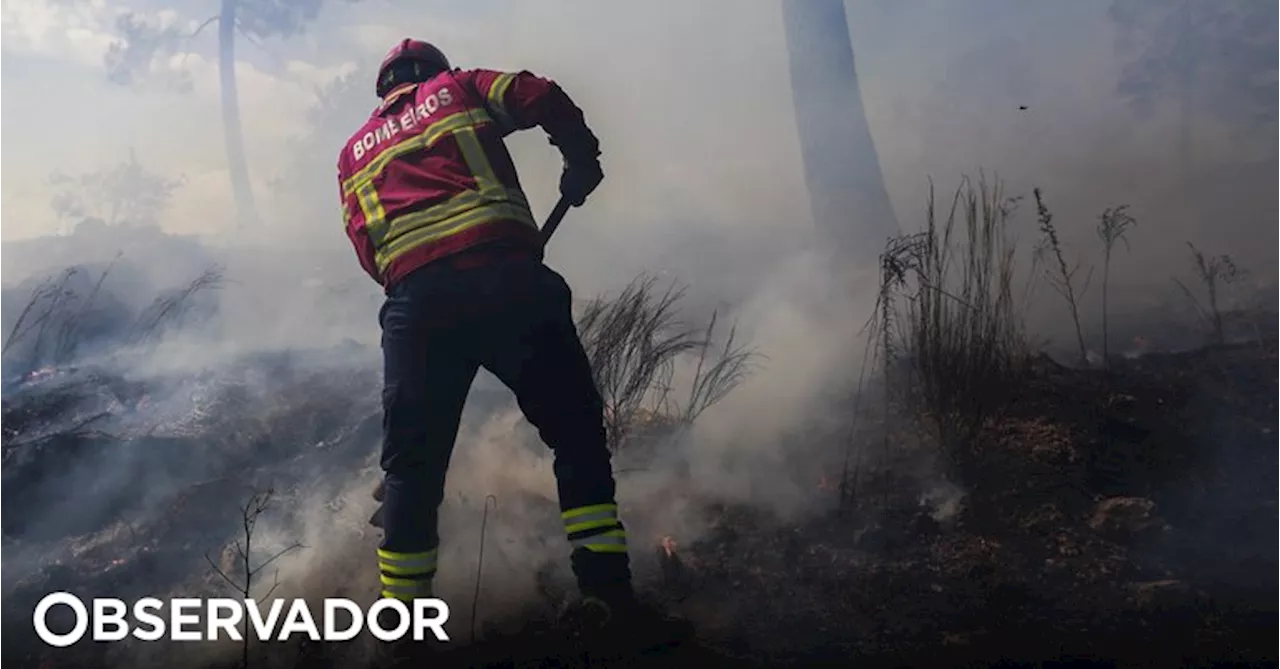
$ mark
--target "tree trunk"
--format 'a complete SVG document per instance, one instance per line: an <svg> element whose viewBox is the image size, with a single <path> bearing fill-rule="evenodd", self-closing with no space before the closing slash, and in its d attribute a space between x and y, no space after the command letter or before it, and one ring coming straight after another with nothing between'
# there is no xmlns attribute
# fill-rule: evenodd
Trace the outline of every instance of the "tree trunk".
<svg viewBox="0 0 1280 669"><path fill-rule="evenodd" d="M858 82L844 0L784 0L783 9L793 98L812 215L820 236L843 261L863 264L876 261L886 239L899 231L866 117Z"/></svg>
<svg viewBox="0 0 1280 669"><path fill-rule="evenodd" d="M235 35L237 0L222 0L219 21L219 65L222 117L224 128L225 147L231 184L236 210L236 223L242 228L254 226L258 223L255 203L247 166L238 100L235 72Z"/></svg>

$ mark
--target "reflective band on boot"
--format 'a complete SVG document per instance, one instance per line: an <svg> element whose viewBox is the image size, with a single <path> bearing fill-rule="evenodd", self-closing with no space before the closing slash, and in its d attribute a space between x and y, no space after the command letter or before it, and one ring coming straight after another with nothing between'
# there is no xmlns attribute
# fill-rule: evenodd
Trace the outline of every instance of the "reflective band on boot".
<svg viewBox="0 0 1280 669"><path fill-rule="evenodd" d="M575 549L580 548L597 553L627 553L627 546L625 529L619 519L616 504L609 503L579 507L563 511L562 518L567 536Z"/></svg>
<svg viewBox="0 0 1280 669"><path fill-rule="evenodd" d="M416 598L427 598L432 596L432 582L437 566L437 549L419 553L398 553L379 548L378 552L382 597L411 601Z"/></svg>

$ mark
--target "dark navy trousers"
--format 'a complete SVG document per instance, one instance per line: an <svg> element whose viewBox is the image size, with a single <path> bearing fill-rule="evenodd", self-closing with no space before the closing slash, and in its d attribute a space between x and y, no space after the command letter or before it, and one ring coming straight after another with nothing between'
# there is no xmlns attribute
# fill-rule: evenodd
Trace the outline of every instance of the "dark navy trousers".
<svg viewBox="0 0 1280 669"><path fill-rule="evenodd" d="M603 405L571 313L571 291L562 277L533 257L512 256L470 265L465 255L436 261L411 273L389 289L380 316L384 365L382 467L385 473L384 538L378 553L384 596L406 599L430 596L438 546L437 516L464 403L479 367L485 367L513 391L523 413L554 453L554 471L573 570L584 593L631 587L624 526L618 516L613 478L603 419Z"/></svg>

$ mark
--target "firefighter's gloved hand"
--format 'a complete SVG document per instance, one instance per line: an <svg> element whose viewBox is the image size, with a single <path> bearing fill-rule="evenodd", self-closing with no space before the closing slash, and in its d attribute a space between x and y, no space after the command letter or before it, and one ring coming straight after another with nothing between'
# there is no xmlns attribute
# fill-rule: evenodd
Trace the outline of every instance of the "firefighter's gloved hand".
<svg viewBox="0 0 1280 669"><path fill-rule="evenodd" d="M581 206L601 182L604 177L599 161L594 159L575 162L566 162L560 181L560 193L569 204L574 207Z"/></svg>

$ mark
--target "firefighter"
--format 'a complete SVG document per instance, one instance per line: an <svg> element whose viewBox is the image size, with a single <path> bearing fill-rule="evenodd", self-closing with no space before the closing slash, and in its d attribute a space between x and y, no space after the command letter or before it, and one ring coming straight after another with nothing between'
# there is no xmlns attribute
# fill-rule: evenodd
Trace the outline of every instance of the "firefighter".
<svg viewBox="0 0 1280 669"><path fill-rule="evenodd" d="M559 192L571 206L581 206L603 179L598 143L579 109L556 83L529 73L453 68L441 50L425 42L405 38L390 50L377 73L376 94L382 100L362 127L346 142L337 164L346 231L364 270L385 289L385 301L379 313L384 358L381 544L377 552L383 596L407 600L431 596L439 544L437 514L466 396L479 367L485 367L513 391L520 408L552 451L564 532L571 549L570 562L582 596L577 619L598 621L601 629L633 635L655 632L674 642L688 633L686 627L639 606L632 589L625 527L619 518L600 396L572 318L570 289L560 275L543 264L539 231L503 140L510 132L540 126L564 157ZM638 629L656 623L662 629Z"/></svg>

